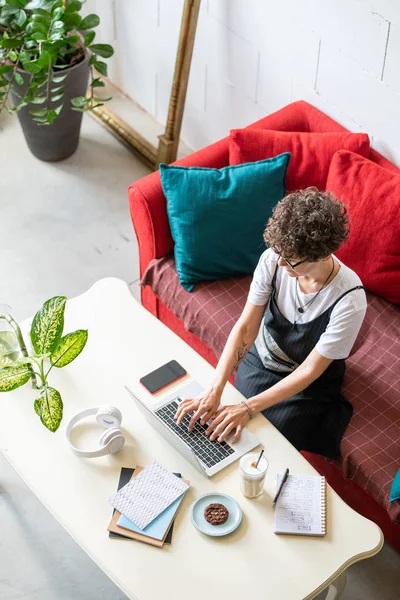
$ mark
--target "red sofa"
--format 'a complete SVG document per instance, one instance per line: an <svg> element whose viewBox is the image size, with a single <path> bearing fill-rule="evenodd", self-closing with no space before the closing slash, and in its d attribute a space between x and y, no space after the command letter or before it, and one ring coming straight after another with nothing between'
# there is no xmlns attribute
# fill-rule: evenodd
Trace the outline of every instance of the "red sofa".
<svg viewBox="0 0 400 600"><path fill-rule="evenodd" d="M368 309L366 318L351 355L348 360L344 390L354 408L354 415L342 441L342 460L334 462L310 453L304 453L309 462L320 472L347 503L360 513L376 522L383 530L386 540L400 551L400 501L389 503L391 483L400 465L400 341L400 308L372 294L368 294ZM173 245L159 173L155 172L131 185L129 189L130 211L139 246L141 276L146 275L142 291L142 303L152 313L182 338L210 363L215 366L230 330L244 305L252 276L236 277L216 282L205 282L197 285L194 292L190 294L180 286L174 266ZM307 132L344 132L344 128L323 113L306 102L300 100L253 124L249 128ZM197 166L219 168L229 165L228 138L225 138L175 163L184 166ZM387 169L399 173L399 169L371 148L369 159Z"/></svg>

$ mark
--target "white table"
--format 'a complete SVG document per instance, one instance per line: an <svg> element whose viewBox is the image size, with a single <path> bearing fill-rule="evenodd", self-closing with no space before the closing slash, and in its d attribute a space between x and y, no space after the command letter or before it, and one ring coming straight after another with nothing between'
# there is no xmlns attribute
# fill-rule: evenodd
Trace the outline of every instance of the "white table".
<svg viewBox="0 0 400 600"><path fill-rule="evenodd" d="M135 301L125 283L116 279L103 279L86 293L67 302L64 332L80 328L89 328L89 341L82 354L66 368L51 371L51 383L61 392L64 403L64 419L59 430L53 435L43 427L33 409L33 401L37 394L29 385L1 397L3 419L0 428L0 450L45 506L77 542L130 599L157 600L163 597L186 600L242 599L300 600L313 598L336 579L337 593L331 585L330 598L337 598L344 583L342 575L349 565L375 554L382 548L383 538L379 527L350 509L328 485L328 533L325 538L274 535L273 530L273 514L272 503L275 475L288 467L294 474L316 474L308 463L267 420L260 416L251 421L250 428L261 439L269 465L263 497L255 501L245 499L240 493L237 462L208 480L199 473L147 423L124 389L125 383L150 403L155 401L138 382L139 378L170 359L177 359L194 379L206 386L213 378L213 368L191 348ZM107 500L116 488L121 466L145 465L154 459L161 461L169 470L181 472L192 483L177 516L171 545L159 549L141 543L109 539L106 529L113 511ZM64 439L64 429L70 417L85 407L113 404L122 411L127 443L120 454L94 459L80 459L71 453ZM232 495L240 504L244 514L242 523L236 532L225 538L207 538L193 527L189 518L189 506L197 496L216 490ZM102 435L94 421L76 427L80 440L86 444ZM228 383L223 401L236 402L241 395ZM27 341L29 321L22 326Z"/></svg>

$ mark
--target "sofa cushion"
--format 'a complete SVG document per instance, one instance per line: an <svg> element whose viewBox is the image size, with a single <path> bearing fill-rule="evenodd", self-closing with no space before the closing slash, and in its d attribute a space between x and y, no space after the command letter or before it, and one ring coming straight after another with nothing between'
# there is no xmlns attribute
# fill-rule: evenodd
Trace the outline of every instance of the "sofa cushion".
<svg viewBox="0 0 400 600"><path fill-rule="evenodd" d="M346 371L343 389L343 393L351 402L354 408L354 413L341 444L342 464L345 477L353 479L372 494L374 498L386 508L392 521L400 523L400 500L390 504L390 489L400 463L400 307L395 306L378 297L367 293L368 305L367 312L356 343L356 349L346 361Z"/></svg>
<svg viewBox="0 0 400 600"><path fill-rule="evenodd" d="M343 389L344 395L353 403L354 413L341 444L342 457L341 462L345 476L354 480L369 491L387 510L392 520L400 523L400 501L389 503L391 483L400 464L400 308L388 303L383 299L367 293L368 306L366 316L350 356L346 361L347 366ZM142 279L142 285L150 285L153 291L184 324L186 329L197 336L220 357L231 329L238 319L245 305L252 276L234 277L220 281L199 283L193 293L189 293L180 285L173 256L168 256L151 262Z"/></svg>
<svg viewBox="0 0 400 600"><path fill-rule="evenodd" d="M192 292L195 283L204 280L215 280L225 277L239 274L252 273L264 248L263 233L265 226L275 206L285 193L285 179L290 153L284 153L279 156L247 165L233 166L217 169L160 165L161 181L167 201L167 209L172 234L175 244L174 251L177 269L182 286Z"/></svg>
<svg viewBox="0 0 400 600"><path fill-rule="evenodd" d="M153 291L184 324L185 328L199 338L219 356L222 352L231 329L240 316L246 302L248 290L252 279L252 275L233 277L211 282L200 282L193 293L189 293L180 285L173 256L152 260L141 281L141 285L150 285Z"/></svg>
<svg viewBox="0 0 400 600"><path fill-rule="evenodd" d="M367 134L356 134L347 132L339 133L321 133L287 132L248 128L232 130L230 134L229 153L230 165L236 165L256 161L275 156L283 152L291 152L291 157L286 180L286 190L290 192L310 186L315 186L320 189L325 189L330 163L335 152L341 149L348 149L368 158L370 150L369 138Z"/></svg>
<svg viewBox="0 0 400 600"><path fill-rule="evenodd" d="M366 289L396 304L400 304L400 174L391 172L367 159L348 151L340 151L333 157L326 186L347 206L350 218L350 235L348 240L335 254L359 275Z"/></svg>

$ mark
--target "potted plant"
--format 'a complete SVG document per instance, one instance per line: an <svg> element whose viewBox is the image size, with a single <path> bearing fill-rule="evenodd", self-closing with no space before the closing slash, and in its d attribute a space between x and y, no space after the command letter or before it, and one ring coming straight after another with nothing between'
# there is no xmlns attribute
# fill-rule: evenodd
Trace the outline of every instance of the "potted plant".
<svg viewBox="0 0 400 600"><path fill-rule="evenodd" d="M39 397L34 400L34 409L47 429L54 432L59 428L63 414L63 403L59 391L49 385L48 380L49 374L53 368L62 368L69 364L81 353L85 346L88 338L88 330L79 330L63 335L66 296L56 296L45 302L32 321L30 336L33 352L29 355L19 326L11 315L6 313L0 313L0 318L8 322L11 331L1 337L0 342L0 349L9 346L14 350L19 347L21 357L16 360L10 360L0 363L7 365L0 369L0 392L7 392L12 391L31 381L33 388L39 390Z"/></svg>
<svg viewBox="0 0 400 600"><path fill-rule="evenodd" d="M78 145L82 113L101 105L110 98L96 97L96 89L105 85L97 74L107 76L107 64L99 58L110 58L114 51L110 45L93 43L96 35L94 29L101 21L95 13L82 18L80 13L85 0L0 0L0 111L17 112L29 148L37 158L48 161L62 160L74 153ZM90 73L90 93L86 95Z"/></svg>

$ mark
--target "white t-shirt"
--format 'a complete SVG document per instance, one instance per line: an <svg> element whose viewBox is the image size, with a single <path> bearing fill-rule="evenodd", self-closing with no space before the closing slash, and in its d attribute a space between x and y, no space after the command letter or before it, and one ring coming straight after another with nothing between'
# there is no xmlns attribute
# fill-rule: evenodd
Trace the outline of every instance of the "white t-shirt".
<svg viewBox="0 0 400 600"><path fill-rule="evenodd" d="M320 292L318 296L299 318L298 306L306 304L318 293L304 294L297 284L298 301L296 297L296 278L289 276L284 268L278 267L276 282L276 300L279 310L288 321L293 322L305 323L314 319L320 315L326 310L346 291L356 286L362 285L361 281L357 274L335 257L341 268L331 282ZM327 329L321 336L315 348L323 356L330 359L343 359L348 357L358 334L366 312L367 305L365 292L361 290L354 290L342 298L333 309ZM267 249L261 256L258 264L255 270L248 297L251 303L258 306L267 305L272 292L272 281L278 259L276 253L271 249Z"/></svg>

